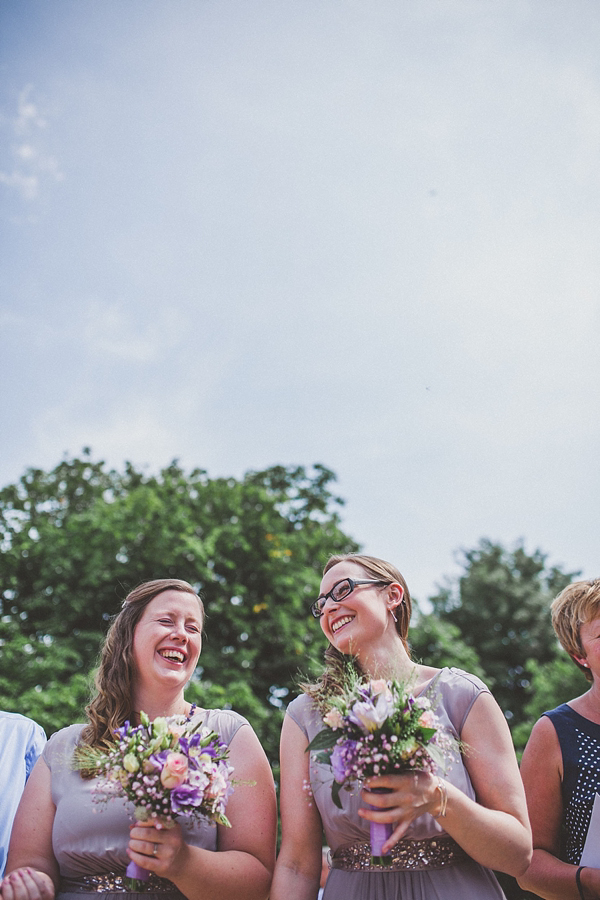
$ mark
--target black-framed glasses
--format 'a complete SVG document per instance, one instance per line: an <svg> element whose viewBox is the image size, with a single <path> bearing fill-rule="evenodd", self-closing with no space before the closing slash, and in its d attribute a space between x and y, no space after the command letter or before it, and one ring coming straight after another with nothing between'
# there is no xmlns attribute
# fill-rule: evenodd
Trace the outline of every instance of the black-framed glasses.
<svg viewBox="0 0 600 900"><path fill-rule="evenodd" d="M389 584L388 581L379 579L357 580L346 578L337 582L330 591L325 594L319 596L313 603L310 608L312 614L316 619L322 616L324 607L327 599L331 598L334 602L340 602L345 598L354 590L356 586L367 584Z"/></svg>

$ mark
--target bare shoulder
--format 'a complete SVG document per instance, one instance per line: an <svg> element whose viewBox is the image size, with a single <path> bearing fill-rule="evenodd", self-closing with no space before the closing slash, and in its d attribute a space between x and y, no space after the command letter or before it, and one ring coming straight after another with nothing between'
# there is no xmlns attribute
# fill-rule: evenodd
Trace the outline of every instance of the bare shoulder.
<svg viewBox="0 0 600 900"><path fill-rule="evenodd" d="M521 774L526 781L530 776L543 770L556 769L562 777L562 754L557 734L553 724L548 716L542 716L534 725L523 754L521 765Z"/></svg>
<svg viewBox="0 0 600 900"><path fill-rule="evenodd" d="M441 672L441 669L436 667L421 665L419 664L415 666L414 675L415 682L414 686L414 690L418 692L427 686L429 682Z"/></svg>

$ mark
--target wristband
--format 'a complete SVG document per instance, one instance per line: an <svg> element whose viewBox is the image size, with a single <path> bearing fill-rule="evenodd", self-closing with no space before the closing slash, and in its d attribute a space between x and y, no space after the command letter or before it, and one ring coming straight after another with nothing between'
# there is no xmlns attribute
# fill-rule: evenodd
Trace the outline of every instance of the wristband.
<svg viewBox="0 0 600 900"><path fill-rule="evenodd" d="M586 900L584 895L583 890L581 883L581 873L585 866L579 866L579 868L577 869L575 877L576 883L581 900Z"/></svg>

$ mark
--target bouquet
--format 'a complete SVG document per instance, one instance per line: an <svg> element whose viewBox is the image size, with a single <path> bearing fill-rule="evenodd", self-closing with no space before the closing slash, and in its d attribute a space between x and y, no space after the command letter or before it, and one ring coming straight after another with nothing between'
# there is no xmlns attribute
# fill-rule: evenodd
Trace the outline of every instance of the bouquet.
<svg viewBox="0 0 600 900"><path fill-rule="evenodd" d="M349 670L345 689L324 702L327 709L323 717L325 728L318 733L308 746L308 751L316 751L316 761L329 765L333 769L332 800L341 809L340 792L342 788L351 789L370 777L387 774L399 774L419 770L434 772L438 767L445 768L445 761L458 746L454 738L442 731L427 697L415 697L399 681L382 679L365 681ZM390 865L391 856L382 854L382 846L392 833L394 825L370 822L372 862L377 865ZM388 792L387 788L374 789L383 793Z"/></svg>
<svg viewBox="0 0 600 900"><path fill-rule="evenodd" d="M146 714L141 712L139 726L132 726L127 722L115 732L115 742L109 749L80 746L75 753L75 766L97 779L92 791L95 802L105 802L114 797L124 797L132 803L136 821L159 821L167 826L172 825L177 816L186 816L195 819L205 819L230 827L225 811L227 800L233 789L231 781L232 767L227 763L228 749L216 733L198 723L194 725L182 716L160 717L151 722ZM130 861L126 873L130 890L137 890L140 882L148 881L149 871Z"/></svg>

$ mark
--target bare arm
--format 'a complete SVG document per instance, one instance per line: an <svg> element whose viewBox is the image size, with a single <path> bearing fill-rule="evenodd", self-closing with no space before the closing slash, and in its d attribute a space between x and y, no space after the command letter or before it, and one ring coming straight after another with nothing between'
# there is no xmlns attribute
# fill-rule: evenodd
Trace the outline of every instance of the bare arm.
<svg viewBox="0 0 600 900"><path fill-rule="evenodd" d="M560 845L560 833L563 811L561 784L563 775L561 750L556 732L549 718L544 716L534 726L522 759L521 772L525 788L533 835L534 852L531 865L519 880L520 886L547 900L581 900L575 878L577 866L561 861L558 857ZM594 900L600 897L600 870L586 867L581 874L581 882L585 897Z"/></svg>
<svg viewBox="0 0 600 900"><path fill-rule="evenodd" d="M276 866L270 900L314 900L318 892L322 861L322 823L318 810L304 788L309 780L309 754L305 752L308 742L304 734L290 716L285 716L281 738L281 778L280 805L282 829L282 843Z"/></svg>
<svg viewBox="0 0 600 900"><path fill-rule="evenodd" d="M55 808L51 798L51 773L43 759L39 758L26 784L13 825L5 875L0 890L1 900L53 900L59 877L58 866L52 850L52 830L55 813Z"/></svg>
<svg viewBox="0 0 600 900"><path fill-rule="evenodd" d="M447 833L475 860L484 866L516 876L524 872L531 860L531 837L524 794L509 730L502 712L490 694L482 693L475 701L463 728L461 739L469 747L465 761L477 798L474 802L450 782L445 782L448 797L446 815L440 822ZM385 851L402 837L412 820L425 813L438 814L441 807L441 798L436 777L424 772L399 776L384 776L371 780L369 784L393 788L393 793L384 795L363 791L364 800L370 804L386 808L385 814L361 808L360 813L364 818L376 821L398 823L391 837L384 846Z"/></svg>
<svg viewBox="0 0 600 900"><path fill-rule="evenodd" d="M132 827L128 854L140 866L172 881L189 900L263 900L268 896L275 860L276 820L276 804L274 784L269 764L253 730L243 725L237 732L230 745L230 761L234 768L234 778L238 782L228 802L227 812L232 828L218 827L218 853L184 843L180 828L162 829L142 824ZM154 843L158 854L153 856Z"/></svg>

